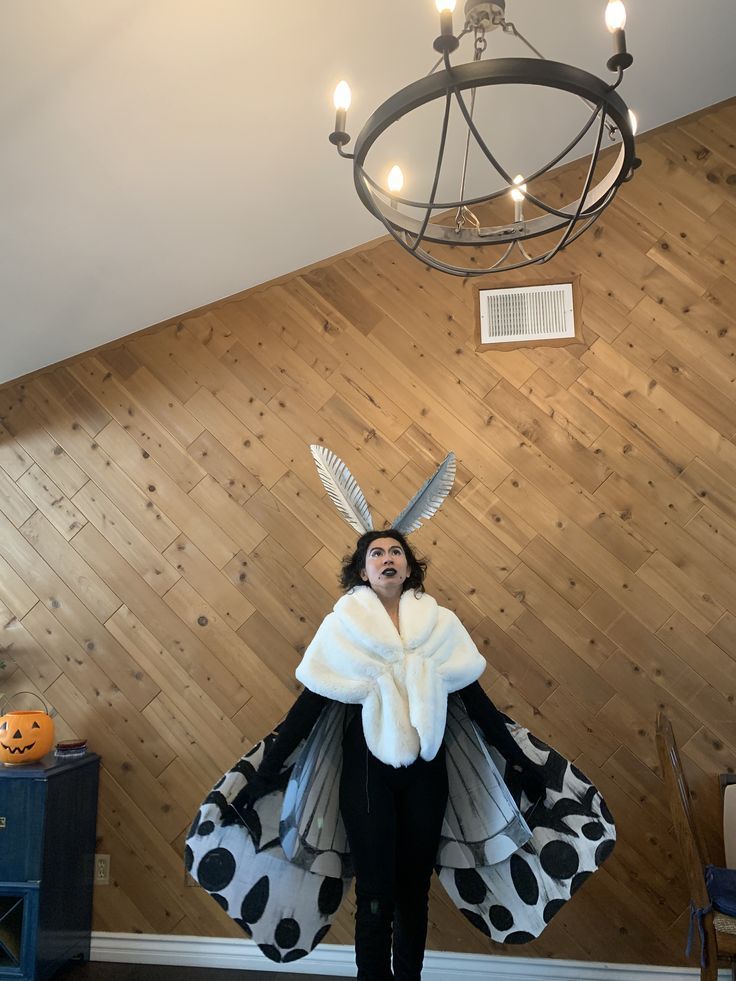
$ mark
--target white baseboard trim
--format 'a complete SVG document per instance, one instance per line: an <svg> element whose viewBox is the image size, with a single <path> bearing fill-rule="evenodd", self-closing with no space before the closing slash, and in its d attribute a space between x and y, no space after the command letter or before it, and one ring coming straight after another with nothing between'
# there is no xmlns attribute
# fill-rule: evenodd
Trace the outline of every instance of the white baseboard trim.
<svg viewBox="0 0 736 981"><path fill-rule="evenodd" d="M351 978L355 976L354 952L351 946L322 944L306 958L282 965L267 960L252 941L226 938L96 932L92 934L91 959L95 961L206 967L214 969L237 969L243 971L268 971ZM427 951L422 974L424 981L691 981L699 976L699 970L685 967L661 967L645 965L631 965ZM718 973L726 981L730 976L730 970Z"/></svg>

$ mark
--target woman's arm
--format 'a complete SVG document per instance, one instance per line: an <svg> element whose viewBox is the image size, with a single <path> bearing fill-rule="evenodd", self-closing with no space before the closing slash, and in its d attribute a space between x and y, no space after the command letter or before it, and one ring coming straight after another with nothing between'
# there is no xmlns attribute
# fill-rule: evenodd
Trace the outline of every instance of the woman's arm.
<svg viewBox="0 0 736 981"><path fill-rule="evenodd" d="M469 716L481 730L487 741L500 752L507 762L510 768L518 774L521 786L529 799L536 799L544 794L544 785L538 766L528 759L509 732L502 715L477 681L457 692L462 698Z"/></svg>
<svg viewBox="0 0 736 981"><path fill-rule="evenodd" d="M324 708L330 700L305 688L295 702L284 719L276 728L277 736L266 752L256 772L266 779L277 779L285 761L303 739L307 738Z"/></svg>
<svg viewBox="0 0 736 981"><path fill-rule="evenodd" d="M276 730L276 737L266 751L260 764L246 785L231 802L231 806L239 816L258 799L268 793L276 787L284 763L301 741L307 738L329 700L305 688ZM222 823L232 823L226 820Z"/></svg>
<svg viewBox="0 0 736 981"><path fill-rule="evenodd" d="M502 715L477 680L466 687L457 692L462 698L469 716L479 727L489 743L495 747L509 762L516 763L524 756L518 745L508 731Z"/></svg>

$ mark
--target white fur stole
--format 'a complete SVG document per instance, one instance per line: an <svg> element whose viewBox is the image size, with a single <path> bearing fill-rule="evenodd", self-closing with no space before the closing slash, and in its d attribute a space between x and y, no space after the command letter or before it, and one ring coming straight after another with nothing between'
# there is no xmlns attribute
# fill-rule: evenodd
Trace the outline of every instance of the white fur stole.
<svg viewBox="0 0 736 981"><path fill-rule="evenodd" d="M485 661L454 612L439 606L432 597L409 590L402 594L399 605L400 633L396 629L377 594L368 586L358 586L340 598L321 624L295 673L298 680L313 692L343 703L360 704L367 747L380 760L395 767L410 765L419 756L428 761L435 757L444 737L448 694L476 681L486 667Z"/></svg>

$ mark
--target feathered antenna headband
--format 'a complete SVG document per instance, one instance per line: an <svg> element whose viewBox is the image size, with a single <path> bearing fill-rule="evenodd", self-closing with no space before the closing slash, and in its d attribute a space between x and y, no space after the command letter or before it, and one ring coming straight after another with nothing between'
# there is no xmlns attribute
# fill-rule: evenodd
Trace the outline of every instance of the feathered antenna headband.
<svg viewBox="0 0 736 981"><path fill-rule="evenodd" d="M319 476L329 496L342 518L361 535L373 529L373 521L363 492L343 461L327 448L320 445L311 445L310 449L315 460ZM456 460L454 452L450 452L432 476L428 479L391 524L392 528L406 535L418 529L424 521L432 517L448 495L454 482L456 471Z"/></svg>

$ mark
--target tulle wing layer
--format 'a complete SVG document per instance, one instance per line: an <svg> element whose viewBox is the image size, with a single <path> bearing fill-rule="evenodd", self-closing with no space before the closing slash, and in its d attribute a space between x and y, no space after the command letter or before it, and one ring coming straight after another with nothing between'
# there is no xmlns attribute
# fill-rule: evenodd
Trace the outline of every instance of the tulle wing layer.
<svg viewBox="0 0 736 981"><path fill-rule="evenodd" d="M185 850L185 864L190 873L273 961L287 963L304 957L324 938L349 887L351 874L346 853L346 839L337 808L344 706L333 705L323 711L308 742L302 742L286 761L284 772L291 779L286 794L279 790L262 797L245 816L245 823L223 824L222 819L233 800L260 763L269 737L256 745L221 778L201 805L190 830ZM280 841L280 827L284 810L288 812L284 830L296 829L295 861L288 859ZM296 787L305 790L306 800L287 810L283 807L293 780ZM321 737L324 756L317 752ZM321 825L314 815L325 814ZM306 806L311 803L311 814L306 814Z"/></svg>
<svg viewBox="0 0 736 981"><path fill-rule="evenodd" d="M452 752L455 788L445 820L452 815L454 839L462 844L450 853L451 862L443 862L442 847L438 859L438 877L450 897L470 923L494 942L519 944L534 940L577 890L613 851L616 835L614 821L599 791L574 765L528 731L509 720L508 729L530 762L541 766L547 793L534 807L525 797L515 773L507 773L504 759L488 744L455 700L450 701L446 745L459 747ZM532 835L525 843L494 862L488 861L479 845L477 828L502 800L502 793L490 801L478 784L478 756L467 728L471 729L493 760ZM457 860L458 854L467 859L465 866ZM477 809L485 803L485 809L479 817Z"/></svg>

